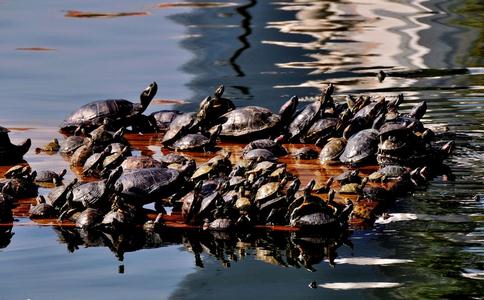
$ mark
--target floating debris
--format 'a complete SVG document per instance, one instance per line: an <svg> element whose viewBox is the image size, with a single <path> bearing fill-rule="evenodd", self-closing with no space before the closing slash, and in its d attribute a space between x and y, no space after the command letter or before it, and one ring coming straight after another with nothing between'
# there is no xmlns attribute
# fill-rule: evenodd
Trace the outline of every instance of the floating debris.
<svg viewBox="0 0 484 300"><path fill-rule="evenodd" d="M140 11L138 12L91 12L85 11L69 10L65 13L64 17L79 18L114 18L118 17L137 16L145 16L149 15L149 12Z"/></svg>

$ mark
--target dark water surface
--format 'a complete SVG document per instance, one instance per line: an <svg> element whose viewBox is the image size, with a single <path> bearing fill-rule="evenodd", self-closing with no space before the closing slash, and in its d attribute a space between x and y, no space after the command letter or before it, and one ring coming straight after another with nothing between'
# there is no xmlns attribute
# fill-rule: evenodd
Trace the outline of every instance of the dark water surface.
<svg viewBox="0 0 484 300"><path fill-rule="evenodd" d="M133 1L0 1L0 125L11 128L13 141L31 137L36 147L59 135L57 126L68 112L91 100L118 97L136 100L141 90L154 79L160 85L157 98L186 100L177 109L190 111L220 83L226 84L226 94L238 105L263 105L275 110L293 93L310 102L330 81L336 84L338 94L373 92L392 96L404 91L406 109L423 99L429 106L424 122L440 127L447 126L457 144L456 154L447 161L456 177L453 182L437 176L425 189L400 199L389 209L394 221L355 231L351 235L309 240L288 234L241 236L193 236L176 232L154 237L135 232L132 236L81 236L78 232L46 226L26 226L30 219L19 217L12 230L13 237L3 234L0 240L0 299L246 299L258 297L285 299L329 298L334 299L484 299L484 203L471 198L478 193L484 198L484 6L478 0L404 1L373 0L353 1L252 1L213 2L187 1L175 6L165 2ZM36 155L32 149L25 157L33 169L64 168L67 163L59 156ZM381 84L376 77L378 70L385 70L389 75ZM153 103L148 112L168 107ZM310 290L308 284L314 280L321 286ZM337 254L334 268L327 261Z"/></svg>

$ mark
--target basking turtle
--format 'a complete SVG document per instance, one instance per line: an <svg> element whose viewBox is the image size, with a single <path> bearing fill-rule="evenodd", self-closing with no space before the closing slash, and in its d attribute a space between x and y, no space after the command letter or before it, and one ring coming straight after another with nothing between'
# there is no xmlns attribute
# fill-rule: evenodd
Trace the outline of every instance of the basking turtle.
<svg viewBox="0 0 484 300"><path fill-rule="evenodd" d="M29 149L31 145L31 140L29 139L26 140L19 145L12 144L8 135L9 130L6 128L0 126L0 165L13 164L19 162L23 160L23 156Z"/></svg>
<svg viewBox="0 0 484 300"><path fill-rule="evenodd" d="M359 169L355 169L357 170L350 170L346 171L335 177L334 176L334 180L340 184L340 185L344 185L350 183L361 183L361 178L359 175Z"/></svg>
<svg viewBox="0 0 484 300"><path fill-rule="evenodd" d="M155 159L150 156L127 156L121 164L122 169L125 170L139 169L146 168L160 168L163 166L161 162Z"/></svg>
<svg viewBox="0 0 484 300"><path fill-rule="evenodd" d="M155 201L162 197L170 195L175 193L180 179L179 172L168 168L145 168L145 169L126 170L115 183L115 190L123 196L133 200L142 205Z"/></svg>
<svg viewBox="0 0 484 300"><path fill-rule="evenodd" d="M339 161L339 156L344 152L346 145L347 141L343 138L330 138L326 144L324 146L321 151L319 155L319 158L322 163L326 163L337 162Z"/></svg>
<svg viewBox="0 0 484 300"><path fill-rule="evenodd" d="M57 186L61 185L62 184L62 180L67 171L68 170L64 169L59 173L57 173L53 171L47 170L42 171L38 171L35 180L38 183L52 183Z"/></svg>
<svg viewBox="0 0 484 300"><path fill-rule="evenodd" d="M77 178L74 178L69 184L61 186L59 186L51 190L49 194L47 194L46 198L46 202L56 208L59 209L66 203L68 195L69 195L73 188L80 184Z"/></svg>
<svg viewBox="0 0 484 300"><path fill-rule="evenodd" d="M182 137L176 141L172 144L168 146L169 148L180 151L209 151L215 146L217 138L220 133L222 129L222 125L219 125L216 131L211 134L209 138L204 135L199 133L197 134L188 134Z"/></svg>
<svg viewBox="0 0 484 300"><path fill-rule="evenodd" d="M347 183L341 186L340 190L339 191L340 194L361 194L368 180L368 177L366 177L360 182L362 183Z"/></svg>
<svg viewBox="0 0 484 300"><path fill-rule="evenodd" d="M5 172L4 175L5 178L20 178L29 176L31 173L31 167L28 165L19 164L12 167Z"/></svg>
<svg viewBox="0 0 484 300"><path fill-rule="evenodd" d="M374 129L365 129L353 135L348 141L344 151L339 158L341 162L356 165L362 164L370 161L374 159L377 151L378 143L378 132Z"/></svg>
<svg viewBox="0 0 484 300"><path fill-rule="evenodd" d="M253 149L243 155L243 159L246 160L269 161L276 161L277 157L270 151L265 149Z"/></svg>
<svg viewBox="0 0 484 300"><path fill-rule="evenodd" d="M276 197L285 186L287 182L287 178L283 178L280 182L270 182L263 185L257 190L254 201L259 204L259 206L263 204L266 201L271 199L272 198Z"/></svg>
<svg viewBox="0 0 484 300"><path fill-rule="evenodd" d="M314 159L318 158L319 152L310 147L304 147L299 149L294 153L291 156L297 159L306 160Z"/></svg>
<svg viewBox="0 0 484 300"><path fill-rule="evenodd" d="M288 131L290 135L289 139L293 141L299 142L299 137L305 134L309 128L319 116L321 111L327 104L330 100L332 94L334 90L334 85L330 84L325 91L325 93L319 97L318 101L313 102L305 107L302 112L297 115L288 126Z"/></svg>
<svg viewBox="0 0 484 300"><path fill-rule="evenodd" d="M299 103L299 100L297 96L292 96L291 98L282 105L279 111L279 116L281 117L281 121L285 123L289 123L291 122L296 111L297 107Z"/></svg>
<svg viewBox="0 0 484 300"><path fill-rule="evenodd" d="M337 118L323 118L314 122L301 139L306 143L310 143L312 144L317 142L318 145L324 144L329 138L336 136L341 125L341 121Z"/></svg>
<svg viewBox="0 0 484 300"><path fill-rule="evenodd" d="M158 132L159 131L164 132L169 129L170 126L172 122L175 118L183 113L177 110L159 110L161 111L157 111L150 114L149 117L152 121L153 125L156 126Z"/></svg>
<svg viewBox="0 0 484 300"><path fill-rule="evenodd" d="M36 153L43 152L48 152L50 153L59 151L60 147L60 146L59 142L57 138L54 138L53 140L49 142L45 145L40 148L39 147L35 149Z"/></svg>
<svg viewBox="0 0 484 300"><path fill-rule="evenodd" d="M80 127L89 128L96 127L102 124L105 119L111 120L114 124L118 124L119 126L130 126L133 120L144 112L157 92L157 86L156 82L153 82L140 94L140 103L135 103L122 99L101 100L92 102L82 106L70 114L60 125L60 131L71 132Z"/></svg>
<svg viewBox="0 0 484 300"><path fill-rule="evenodd" d="M284 139L284 135L281 135L274 139L261 139L255 140L246 145L243 150L243 155L244 155L248 152L255 149L265 149L271 151L274 155L279 156L283 156L287 154L287 150L282 146L282 143Z"/></svg>
<svg viewBox="0 0 484 300"><path fill-rule="evenodd" d="M71 155L77 149L83 145L84 145L85 140L84 138L85 137L73 135L75 136L70 136L60 143L60 153L67 155Z"/></svg>
<svg viewBox="0 0 484 300"><path fill-rule="evenodd" d="M99 209L91 208L86 208L85 210L80 213L81 214L77 216L75 226L84 230L88 230L93 228L97 226L101 223L103 218L103 214Z"/></svg>
<svg viewBox="0 0 484 300"><path fill-rule="evenodd" d="M72 154L72 155L70 159L70 165L73 166L77 167L84 166L85 163L88 158L93 154L94 144L90 139L88 142L82 145L75 150Z"/></svg>
<svg viewBox="0 0 484 300"><path fill-rule="evenodd" d="M392 180L400 178L402 178L409 175L411 171L407 168L399 165L387 165L379 170L372 173L368 177L370 181L384 182L388 180Z"/></svg>
<svg viewBox="0 0 484 300"><path fill-rule="evenodd" d="M258 137L264 137L275 131L275 130L279 125L281 120L279 116L273 113L268 109L257 106L247 106L233 110L225 114L218 119L216 123L218 124L222 124L222 129L220 133L220 138L233 138L248 139ZM215 131L217 127L212 127L211 131Z"/></svg>
<svg viewBox="0 0 484 300"><path fill-rule="evenodd" d="M50 204L46 203L45 197L41 195L37 197L37 203L35 206L31 206L29 210L30 218L34 219L39 218L44 218L42 219L56 217L57 213L56 209L52 206Z"/></svg>
<svg viewBox="0 0 484 300"><path fill-rule="evenodd" d="M189 129L195 121L195 115L194 111L189 113L185 113L177 116L171 123L168 129L165 133L161 142L164 146L169 145L174 142L182 136L188 133Z"/></svg>
<svg viewBox="0 0 484 300"><path fill-rule="evenodd" d="M230 111L234 110L235 106L231 100L222 97L224 90L224 85L220 85L215 91L213 97L207 97L201 101L199 106L199 110L197 114L197 118L200 124L204 126L208 125L210 127L211 124L221 116Z"/></svg>

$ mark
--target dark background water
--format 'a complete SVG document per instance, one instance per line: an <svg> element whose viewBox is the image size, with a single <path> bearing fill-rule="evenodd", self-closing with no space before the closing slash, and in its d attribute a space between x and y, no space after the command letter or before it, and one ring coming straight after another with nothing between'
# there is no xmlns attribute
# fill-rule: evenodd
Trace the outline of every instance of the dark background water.
<svg viewBox="0 0 484 300"><path fill-rule="evenodd" d="M483 5L478 1L299 1L226 1L202 7L199 1L190 1L193 5L160 8L157 2L141 1L4 1L0 2L0 120L2 126L31 128L26 131L12 131L14 141L30 136L38 146L57 134L56 127L68 112L90 100L120 97L134 100L149 82L156 80L159 86L157 98L184 99L188 103L175 108L189 112L220 83L226 84L226 94L238 105L257 104L277 109L284 100L295 94L308 101L330 82L336 83L338 95L361 92L375 92L391 96L403 91L406 96L405 109L424 98L429 106L424 122L448 127L458 146L455 154L448 162L456 176L454 183L437 176L425 190L398 200L390 209L391 213L412 214L413 220L376 225L373 229L356 230L349 239L355 247L341 246L336 250L341 261L333 268L325 261L314 264L314 271L277 264L278 252L285 262L302 246L287 236L278 244L273 238L253 239L245 243L227 240L223 256L245 258L228 264L220 254L202 246L203 268L196 266L196 249L187 237L163 237L167 243L155 243L146 249L126 253L122 262L106 245L108 237L84 240L72 254L64 236L50 227L23 226L29 219L19 218L12 230L15 234L0 252L0 299L78 299L82 298L149 299L203 299L264 297L284 299L333 298L423 298L483 298L484 247L483 204L472 200L473 195L484 193L484 144ZM321 284L363 282L382 282L399 284L395 288L337 290L331 285L313 290L307 287L312 280ZM104 18L74 18L66 16L68 10L99 12L147 12L148 15ZM32 150L26 157L33 168L65 167L65 162L58 156L35 155ZM383 69L390 74L381 84L374 75ZM450 76L450 71L469 67L470 73ZM394 264L382 266L382 258L393 259ZM148 111L167 108L153 103ZM32 52L31 47L43 47L51 50ZM425 73L418 71L439 69Z"/></svg>

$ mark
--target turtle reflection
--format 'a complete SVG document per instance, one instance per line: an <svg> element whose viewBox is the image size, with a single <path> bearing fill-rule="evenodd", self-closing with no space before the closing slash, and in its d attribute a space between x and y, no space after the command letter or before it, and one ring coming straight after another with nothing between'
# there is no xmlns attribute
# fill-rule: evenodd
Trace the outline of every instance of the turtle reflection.
<svg viewBox="0 0 484 300"><path fill-rule="evenodd" d="M186 250L194 254L195 266L204 268L204 257L209 256L213 257L226 267L230 267L232 262L243 261L248 255L266 263L288 267L299 268L303 267L310 271L315 271L314 266L326 260L332 266L336 265L334 261L337 256L337 249L344 244L352 248L352 244L349 238L352 233L348 230L343 230L332 232L273 232L269 231L233 232L205 231L193 230L185 231L163 228L146 228L137 227L127 231L115 231L87 230L69 227L53 227L59 237L59 241L66 244L69 251L74 252L81 247L107 247L120 261L124 261L124 253L145 249L159 248L174 245L183 245Z"/></svg>

